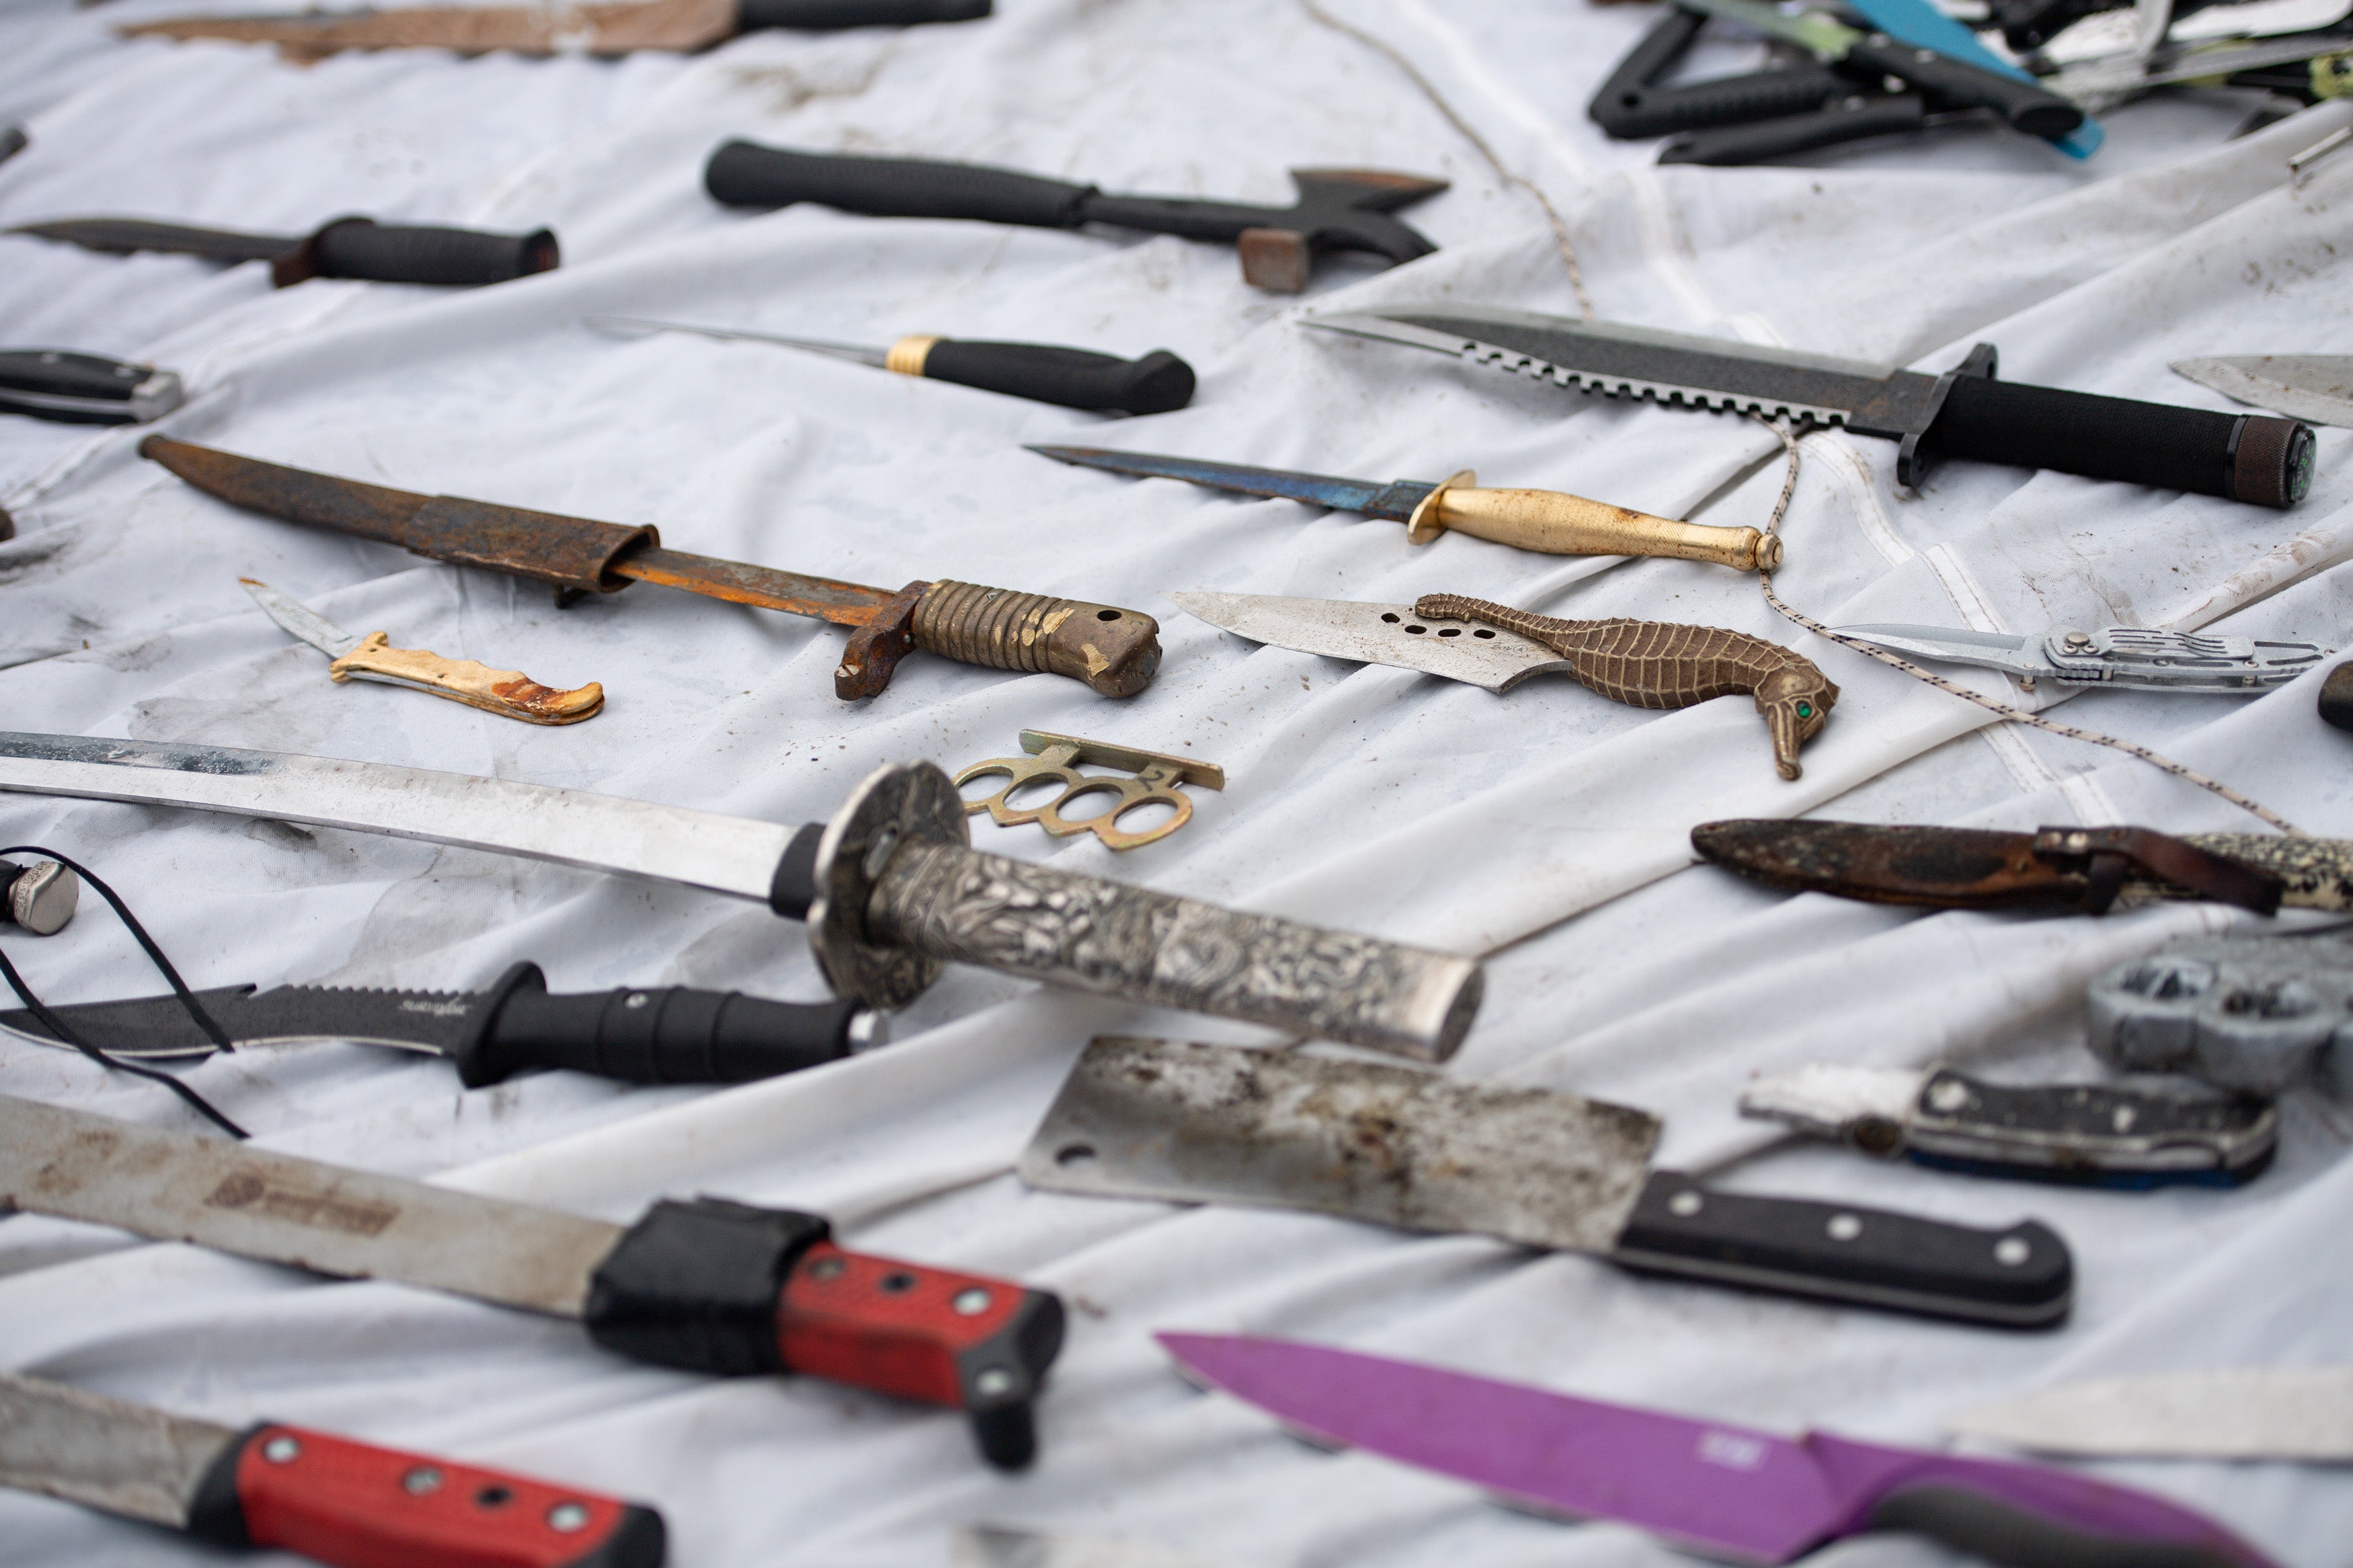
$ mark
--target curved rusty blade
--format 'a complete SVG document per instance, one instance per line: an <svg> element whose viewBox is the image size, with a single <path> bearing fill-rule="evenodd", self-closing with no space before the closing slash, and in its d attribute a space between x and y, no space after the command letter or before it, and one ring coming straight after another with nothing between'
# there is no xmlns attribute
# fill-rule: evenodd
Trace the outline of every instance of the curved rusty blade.
<svg viewBox="0 0 2353 1568"><path fill-rule="evenodd" d="M644 3L501 7L420 7L278 16L190 16L132 25L118 29L120 35L273 43L290 59L315 60L343 50L437 47L469 55L501 50L541 55L569 53L616 55L639 50L697 51L734 34L738 25L736 0L648 0Z"/></svg>

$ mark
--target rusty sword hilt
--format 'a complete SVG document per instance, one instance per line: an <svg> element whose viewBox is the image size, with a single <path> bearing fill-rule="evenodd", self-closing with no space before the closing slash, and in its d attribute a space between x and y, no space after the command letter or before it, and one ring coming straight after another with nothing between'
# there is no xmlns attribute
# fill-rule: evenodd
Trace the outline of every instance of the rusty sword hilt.
<svg viewBox="0 0 2353 1568"><path fill-rule="evenodd" d="M847 700L872 697L887 688L901 658L914 648L976 666L1010 671L1054 673L1072 679L1106 696L1127 697L1144 689L1157 672L1161 656L1155 619L1138 612L1087 602L941 580L911 583L851 634L835 674L837 695Z"/></svg>

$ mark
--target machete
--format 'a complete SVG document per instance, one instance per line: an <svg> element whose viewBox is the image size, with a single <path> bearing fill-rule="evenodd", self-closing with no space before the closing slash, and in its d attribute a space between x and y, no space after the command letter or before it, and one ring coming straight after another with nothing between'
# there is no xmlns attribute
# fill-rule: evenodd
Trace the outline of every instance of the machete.
<svg viewBox="0 0 2353 1568"><path fill-rule="evenodd" d="M1361 480L1195 459L1089 447L1036 445L1027 449L1062 462L1130 476L1173 479L1223 491L1300 501L1406 524L1409 542L1424 545L1449 530L1514 547L1549 553L1664 557L1706 562L1746 571L1778 569L1783 550L1779 538L1749 527L1727 528L1679 521L1556 491L1479 488L1474 471L1464 469L1440 482Z"/></svg>
<svg viewBox="0 0 2353 1568"><path fill-rule="evenodd" d="M1059 1297L1013 1282L848 1252L832 1244L824 1217L708 1198L661 1202L628 1226L0 1095L0 1207L105 1226L338 1278L385 1279L578 1321L599 1347L638 1362L720 1375L794 1373L966 1411L981 1452L996 1467L1018 1469L1036 1452L1031 1404L1061 1343L1064 1313Z"/></svg>
<svg viewBox="0 0 2353 1568"><path fill-rule="evenodd" d="M315 1429L267 1420L237 1429L94 1394L58 1384L0 1373L0 1484L178 1531L214 1546L291 1552L333 1568L658 1568L665 1557L665 1521L653 1509L501 1470L365 1444Z"/></svg>
<svg viewBox="0 0 2353 1568"><path fill-rule="evenodd" d="M143 439L138 450L197 489L234 505L286 521L393 543L426 557L547 582L564 604L585 593L614 593L638 580L853 627L834 677L836 694L846 700L871 698L886 689L904 654L915 647L967 664L1015 672L1049 672L1077 679L1105 696L1129 697L1148 684L1159 668L1157 625L1150 616L1112 606L950 581L915 581L895 591L663 549L655 527L633 527L445 496L428 496L277 465L160 436Z"/></svg>
<svg viewBox="0 0 2353 1568"><path fill-rule="evenodd" d="M121 217L60 218L4 231L74 244L86 249L124 255L145 251L193 255L234 262L269 261L273 285L281 289L315 278L459 286L496 284L552 269L559 264L559 247L552 230L510 235L449 227L382 225L368 217L348 216L331 221L307 237L249 233Z"/></svg>
<svg viewBox="0 0 2353 1568"><path fill-rule="evenodd" d="M1433 305L1302 319L1304 325L1410 346L1592 393L1704 410L1741 411L1827 424L1899 443L1895 476L1905 487L1919 486L1937 458L1966 458L2179 489L2284 510L2305 498L2312 478L2317 437L2308 426L2291 419L2214 412L1999 381L1994 345L1978 343L1955 369L1936 375L1831 356L1601 321L1585 321L1494 307Z"/></svg>
<svg viewBox="0 0 2353 1568"><path fill-rule="evenodd" d="M873 1008L897 1007L920 995L949 959L1149 1005L1197 1010L1408 1056L1444 1060L1458 1047L1478 1007L1482 975L1477 961L1216 906L970 850L964 799L944 773L927 763L883 766L860 782L829 822L797 827L560 788L354 761L132 740L0 733L0 791L174 805L456 845L693 887L761 903L806 924L817 964L838 996Z"/></svg>
<svg viewBox="0 0 2353 1568"><path fill-rule="evenodd" d="M2279 1568L2271 1559L2211 1520L2158 1496L2054 1468L1862 1442L1815 1430L1796 1437L1306 1343L1246 1336L1164 1333L1156 1338L1193 1379L1247 1401L1321 1445L1354 1447L1469 1482L1512 1504L1556 1518L1616 1520L1721 1560L1751 1564L1788 1564L1834 1541L1882 1530L1931 1535L1975 1557L2023 1568Z"/></svg>
<svg viewBox="0 0 2353 1568"><path fill-rule="evenodd" d="M851 1002L794 1004L686 987L617 989L607 993L550 994L538 964L517 963L481 992L428 992L303 985L217 987L194 994L239 1049L337 1040L378 1045L446 1058L470 1089L536 1069L568 1068L625 1082L738 1084L831 1061L882 1041L881 1016ZM204 1058L219 1052L175 994L53 1006L81 1039L113 1057L149 1061ZM0 1011L0 1027L47 1045L61 1045L28 1009Z"/></svg>
<svg viewBox="0 0 2353 1568"><path fill-rule="evenodd" d="M346 50L438 47L467 56L501 50L528 54L621 55L638 50L694 52L744 32L768 28L815 30L962 21L990 16L992 0L636 0L620 4L558 2L533 6L420 6L277 16L187 16L132 25L116 29L120 35L273 43L288 59L308 62Z"/></svg>

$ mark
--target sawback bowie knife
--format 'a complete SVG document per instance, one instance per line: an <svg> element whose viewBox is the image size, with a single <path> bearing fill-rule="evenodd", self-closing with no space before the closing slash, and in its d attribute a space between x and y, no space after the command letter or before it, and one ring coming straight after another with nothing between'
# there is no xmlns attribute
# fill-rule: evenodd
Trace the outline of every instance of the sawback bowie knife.
<svg viewBox="0 0 2353 1568"><path fill-rule="evenodd" d="M1013 1282L848 1252L832 1244L824 1217L711 1198L661 1202L628 1226L0 1095L0 1206L109 1226L340 1278L385 1279L578 1321L601 1348L638 1361L719 1375L799 1373L893 1395L966 1410L983 1456L1001 1468L1024 1467L1036 1452L1031 1405L1061 1343L1064 1313L1059 1298Z"/></svg>
<svg viewBox="0 0 2353 1568"><path fill-rule="evenodd" d="M2312 479L2316 437L2307 425L2270 416L2233 415L1999 381L1994 345L1978 343L1953 371L1932 374L1852 360L1602 321L1584 321L1493 307L1430 305L1302 319L1309 326L1406 345L1609 396L1820 422L1899 443L1896 477L1907 488L1922 483L1934 459L1966 458L2212 495L2284 510L2303 499Z"/></svg>
<svg viewBox="0 0 2353 1568"><path fill-rule="evenodd" d="M560 260L558 242L550 229L511 235L450 227L385 225L362 216L334 219L307 237L249 233L118 217L69 218L23 226L5 232L65 242L92 250L121 256L144 251L193 255L233 262L269 261L273 285L281 289L315 278L459 286L492 284L553 269Z"/></svg>
<svg viewBox="0 0 2353 1568"><path fill-rule="evenodd" d="M649 1508L487 1467L376 1447L314 1429L268 1420L238 1430L41 1380L0 1373L0 1484L175 1531L215 1546L290 1552L335 1568L659 1568L666 1553L665 1522Z"/></svg>
<svg viewBox="0 0 2353 1568"><path fill-rule="evenodd" d="M582 594L616 592L638 580L853 627L835 675L836 694L846 700L871 698L886 689L904 654L917 648L985 668L1065 675L1106 696L1129 697L1148 684L1159 668L1158 624L1149 616L1112 606L944 580L914 582L894 591L664 549L653 526L628 526L456 498L427 496L286 467L159 436L149 436L138 450L196 488L233 505L286 521L392 543L427 557L550 583L563 604Z"/></svg>
<svg viewBox="0 0 2353 1568"><path fill-rule="evenodd" d="M885 766L861 781L828 823L798 827L535 784L381 764L209 746L0 732L0 790L195 808L461 846L694 887L758 902L807 925L815 961L838 995L872 1008L896 1008L921 994L950 959L1148 1005L1200 1011L1411 1057L1445 1059L1460 1044L1478 1006L1482 979L1477 961L1216 906L969 849L964 800L945 773L927 763Z"/></svg>

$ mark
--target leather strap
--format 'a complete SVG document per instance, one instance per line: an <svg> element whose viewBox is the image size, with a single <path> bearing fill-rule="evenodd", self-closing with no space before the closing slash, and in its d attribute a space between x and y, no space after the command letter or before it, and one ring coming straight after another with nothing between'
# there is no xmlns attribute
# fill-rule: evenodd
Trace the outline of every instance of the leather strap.
<svg viewBox="0 0 2353 1568"><path fill-rule="evenodd" d="M2276 913L2285 886L2274 874L2207 852L2181 840L2144 827L2114 826L2087 828L2044 827L2038 831L2031 849L2036 858L2058 870L2083 873L2087 880L2080 908L2084 913L2105 913L2130 879L2152 880L2178 886L2199 896L2269 915Z"/></svg>

